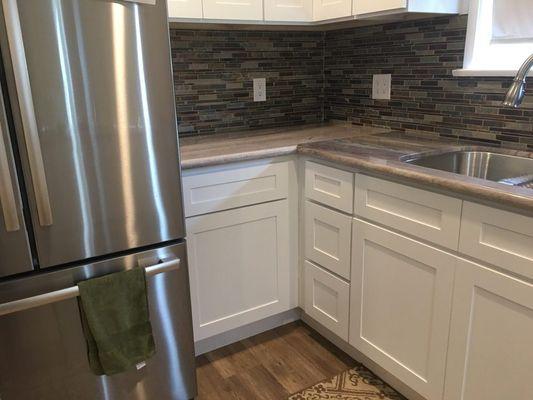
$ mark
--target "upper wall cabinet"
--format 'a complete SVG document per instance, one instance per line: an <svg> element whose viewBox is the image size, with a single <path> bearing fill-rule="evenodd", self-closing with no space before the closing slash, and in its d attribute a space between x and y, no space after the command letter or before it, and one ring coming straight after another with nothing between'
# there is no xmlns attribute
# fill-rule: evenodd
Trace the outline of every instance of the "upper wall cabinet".
<svg viewBox="0 0 533 400"><path fill-rule="evenodd" d="M320 21L348 17L352 16L352 5L351 0L314 0L313 5L314 21Z"/></svg>
<svg viewBox="0 0 533 400"><path fill-rule="evenodd" d="M313 0L265 0L264 7L265 5L265 20L268 21L293 22L311 22L313 19Z"/></svg>
<svg viewBox="0 0 533 400"><path fill-rule="evenodd" d="M263 0L234 0L230 1L224 0L203 0L203 15L205 19L228 20L254 20L259 21L263 20Z"/></svg>
<svg viewBox="0 0 533 400"><path fill-rule="evenodd" d="M168 14L170 19L179 18L203 18L202 0L168 0Z"/></svg>
<svg viewBox="0 0 533 400"><path fill-rule="evenodd" d="M353 0L353 14L357 17L366 17L377 16L387 14L406 12L423 13L446 13L453 14L462 11L463 0Z"/></svg>

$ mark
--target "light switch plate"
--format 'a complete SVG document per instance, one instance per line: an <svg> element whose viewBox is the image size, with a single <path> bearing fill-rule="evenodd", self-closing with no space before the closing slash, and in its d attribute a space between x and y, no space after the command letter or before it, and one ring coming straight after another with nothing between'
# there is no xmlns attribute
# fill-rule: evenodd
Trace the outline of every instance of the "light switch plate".
<svg viewBox="0 0 533 400"><path fill-rule="evenodd" d="M254 78L253 80L254 102L262 102L266 101L266 78Z"/></svg>
<svg viewBox="0 0 533 400"><path fill-rule="evenodd" d="M372 98L377 99L390 100L391 96L391 74L374 74L373 77L373 83Z"/></svg>

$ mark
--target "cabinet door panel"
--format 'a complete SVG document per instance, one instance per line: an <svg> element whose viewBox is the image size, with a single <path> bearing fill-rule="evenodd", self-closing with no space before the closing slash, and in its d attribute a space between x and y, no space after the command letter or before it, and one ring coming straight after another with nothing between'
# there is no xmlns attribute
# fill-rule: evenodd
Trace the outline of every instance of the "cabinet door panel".
<svg viewBox="0 0 533 400"><path fill-rule="evenodd" d="M287 21L289 22L294 21L309 22L313 20L313 0L265 0L265 21Z"/></svg>
<svg viewBox="0 0 533 400"><path fill-rule="evenodd" d="M422 395L430 399L442 398L453 285L453 277L456 261L455 257L429 246L362 221L355 220L353 226L353 252L351 290L350 343L368 357Z"/></svg>
<svg viewBox="0 0 533 400"><path fill-rule="evenodd" d="M287 310L289 306L290 284L290 271L288 202L284 200L276 202L264 204L211 214L187 219L187 228L194 332L196 341L224 332Z"/></svg>
<svg viewBox="0 0 533 400"><path fill-rule="evenodd" d="M352 0L314 0L314 20L317 21L347 17L352 15Z"/></svg>
<svg viewBox="0 0 533 400"><path fill-rule="evenodd" d="M353 4L354 10L354 14L356 15L382 12L399 9L403 9L407 8L407 0L354 0Z"/></svg>
<svg viewBox="0 0 533 400"><path fill-rule="evenodd" d="M308 261L305 261L305 312L318 322L344 340L348 341L349 315L349 284Z"/></svg>
<svg viewBox="0 0 533 400"><path fill-rule="evenodd" d="M263 20L263 0L233 0L229 1L223 0L203 0L203 10L204 18L210 19L229 20Z"/></svg>
<svg viewBox="0 0 533 400"><path fill-rule="evenodd" d="M460 260L457 268L450 336L445 396L446 399L469 400L533 399L533 382L531 378L533 369L533 346L531 345L533 336L533 285L465 260Z"/></svg>
<svg viewBox="0 0 533 400"><path fill-rule="evenodd" d="M177 18L203 18L202 0L168 0L168 15L170 19Z"/></svg>

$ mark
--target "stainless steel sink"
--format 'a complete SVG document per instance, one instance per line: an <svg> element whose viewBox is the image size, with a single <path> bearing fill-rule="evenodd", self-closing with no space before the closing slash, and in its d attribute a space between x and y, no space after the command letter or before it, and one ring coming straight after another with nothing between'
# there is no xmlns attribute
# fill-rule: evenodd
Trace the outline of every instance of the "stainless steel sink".
<svg viewBox="0 0 533 400"><path fill-rule="evenodd" d="M416 165L425 167L488 180L516 186L528 187L533 189L533 159L524 157L513 156L485 151L456 151L440 154L415 156L402 160L405 162Z"/></svg>

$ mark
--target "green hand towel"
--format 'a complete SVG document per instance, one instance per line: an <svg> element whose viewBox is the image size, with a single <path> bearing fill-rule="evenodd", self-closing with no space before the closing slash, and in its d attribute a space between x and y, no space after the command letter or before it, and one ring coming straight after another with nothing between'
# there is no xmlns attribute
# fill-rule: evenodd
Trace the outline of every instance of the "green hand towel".
<svg viewBox="0 0 533 400"><path fill-rule="evenodd" d="M86 341L90 368L97 375L111 375L123 372L148 359L155 353L155 347L149 315L146 285L145 271L141 267L126 271L103 276L78 283L80 294L79 305L83 329Z"/></svg>

